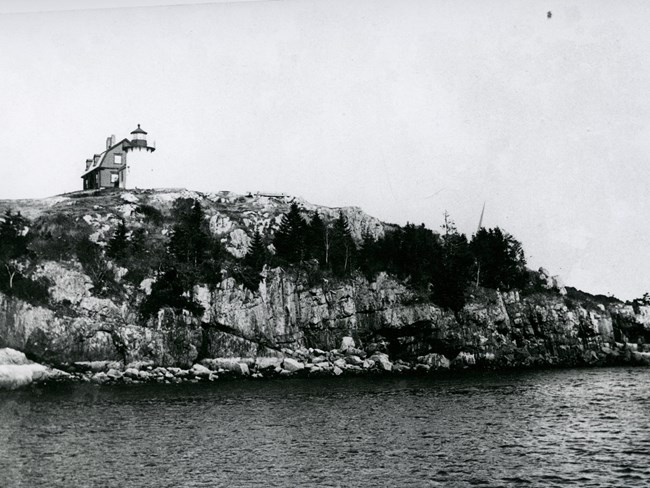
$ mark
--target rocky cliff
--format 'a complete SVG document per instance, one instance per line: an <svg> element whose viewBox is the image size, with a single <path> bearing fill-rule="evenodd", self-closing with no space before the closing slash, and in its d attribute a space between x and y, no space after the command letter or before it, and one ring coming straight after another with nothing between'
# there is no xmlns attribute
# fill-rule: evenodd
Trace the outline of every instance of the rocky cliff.
<svg viewBox="0 0 650 488"><path fill-rule="evenodd" d="M120 299L95 297L91 280L74 259L41 262L32 273L50 279L49 305L40 306L0 294L0 347L22 351L29 359L69 372L76 377L104 382L125 379L130 381L215 379L218 374L316 374L385 370L426 372L437 369L596 365L622 363L650 364L650 306L614 303L608 307L586 300L572 300L553 290L521 297L518 292L502 293L494 290L476 289L465 307L455 314L430 303L404 283L382 273L371 282L360 276L349 279L311 283L307 276L295 270L265 269L257 291L250 290L228 277L212 288L197 286L194 293L205 309L200 317L165 309L145 324L138 318L137 304L149 287L146 279L138 289L125 284ZM241 255L254 229L272 232L291 201L285 197L237 196L225 193L210 195L181 191L117 192L25 202L0 202L0 207L11 205L31 218L54 218L63 212L87 223L96 242L104 243L121 217L136 226L143 220L137 209L144 202L164 209L176 198L188 196L205 201L211 231L222 238L234 255ZM357 238L364 232L383 233L385 225L355 209L343 209ZM332 219L340 210L311 206L310 210Z"/></svg>

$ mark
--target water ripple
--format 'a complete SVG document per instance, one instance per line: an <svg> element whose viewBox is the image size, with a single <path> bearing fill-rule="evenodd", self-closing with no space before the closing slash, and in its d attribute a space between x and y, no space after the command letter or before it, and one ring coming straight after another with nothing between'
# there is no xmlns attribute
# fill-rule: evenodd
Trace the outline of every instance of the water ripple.
<svg viewBox="0 0 650 488"><path fill-rule="evenodd" d="M0 486L33 487L104 486L162 487L253 486L414 486L563 487L648 486L650 447L650 377L649 369L612 369L466 374L434 378L363 378L253 382L228 382L204 385L94 387L86 384L51 390L8 392L0 396Z"/></svg>

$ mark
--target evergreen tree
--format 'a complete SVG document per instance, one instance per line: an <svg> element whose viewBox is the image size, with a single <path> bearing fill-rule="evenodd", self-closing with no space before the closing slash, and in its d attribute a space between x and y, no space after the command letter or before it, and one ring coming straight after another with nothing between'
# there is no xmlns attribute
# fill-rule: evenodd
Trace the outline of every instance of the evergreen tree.
<svg viewBox="0 0 650 488"><path fill-rule="evenodd" d="M249 267L253 270L258 273L263 269L264 265L268 262L269 254L267 247L259 231L256 231L250 244L247 253L244 257L243 261L245 265Z"/></svg>
<svg viewBox="0 0 650 488"><path fill-rule="evenodd" d="M196 267L200 265L204 259L209 246L209 237L203 209L199 202L193 199L179 199L174 204L172 211L175 222L173 227L169 244L169 252L177 262L191 265Z"/></svg>
<svg viewBox="0 0 650 488"><path fill-rule="evenodd" d="M328 267L329 253L330 237L328 228L318 213L314 212L313 216L307 227L306 243L307 251L307 256L311 259L316 259L321 267Z"/></svg>
<svg viewBox="0 0 650 488"><path fill-rule="evenodd" d="M174 269L179 281L192 300L195 286L206 276L206 263L209 259L209 253L212 242L207 226L203 209L199 201L192 199L180 199L175 201L171 211L174 222L168 245L168 262L163 265L163 270Z"/></svg>
<svg viewBox="0 0 650 488"><path fill-rule="evenodd" d="M85 273L91 278L95 292L100 295L106 294L114 284L113 276L107 265L102 248L96 243L90 240L89 236L84 236L75 244L75 253L82 266Z"/></svg>
<svg viewBox="0 0 650 488"><path fill-rule="evenodd" d="M525 256L521 243L509 234L497 227L492 229L480 229L473 238L470 247L476 263L477 283L482 286L507 290L514 288L521 289L525 287L528 279Z"/></svg>
<svg viewBox="0 0 650 488"><path fill-rule="evenodd" d="M439 253L439 246L437 246L437 236L422 224L419 226L407 223L401 234L401 239L399 247L399 253L397 257L401 274L410 277L413 283L417 286L421 287L426 286L431 282L432 276L432 268Z"/></svg>
<svg viewBox="0 0 650 488"><path fill-rule="evenodd" d="M129 248L129 254L133 256L139 256L147 252L147 235L146 231L142 228L137 228L132 231L131 237L128 248Z"/></svg>
<svg viewBox="0 0 650 488"><path fill-rule="evenodd" d="M28 248L29 239L25 230L27 226L27 221L22 217L20 213L14 214L8 209L2 218L0 225L0 264L6 272L6 277L9 289L13 288L15 278L25 266L27 260L31 253Z"/></svg>
<svg viewBox="0 0 650 488"><path fill-rule="evenodd" d="M145 320L155 315L162 307L169 307L178 310L186 310L195 315L198 315L204 311L203 307L187 296L185 290L183 279L174 267L170 267L164 271L152 285L151 292L142 303L140 307L140 314Z"/></svg>
<svg viewBox="0 0 650 488"><path fill-rule="evenodd" d="M331 234L330 267L333 273L339 276L342 276L350 272L354 267L356 256L356 246L352 238L347 219L342 212L340 212L332 227Z"/></svg>
<svg viewBox="0 0 650 488"><path fill-rule="evenodd" d="M301 214L298 206L295 202L291 204L289 212L283 216L278 230L275 235L273 242L278 257L291 263L295 263L302 262L306 257L306 224Z"/></svg>
<svg viewBox="0 0 650 488"><path fill-rule="evenodd" d="M437 304L458 312L465 304L465 292L470 282L473 259L469 249L469 245L466 236L458 232L454 223L446 212L443 227L444 233L441 238L438 257L434 266L434 275L432 297Z"/></svg>
<svg viewBox="0 0 650 488"><path fill-rule="evenodd" d="M114 259L123 259L127 254L128 249L127 230L124 220L122 219L119 224L110 240L109 240L106 252L107 256Z"/></svg>
<svg viewBox="0 0 650 488"><path fill-rule="evenodd" d="M368 279L372 280L377 273L383 270L379 254L380 243L369 232L365 231L362 235L362 241L358 255L359 266Z"/></svg>

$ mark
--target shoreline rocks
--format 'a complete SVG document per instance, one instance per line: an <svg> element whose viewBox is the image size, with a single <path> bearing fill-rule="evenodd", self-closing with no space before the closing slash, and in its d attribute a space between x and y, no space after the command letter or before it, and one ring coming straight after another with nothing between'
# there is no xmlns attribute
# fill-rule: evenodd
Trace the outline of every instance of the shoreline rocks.
<svg viewBox="0 0 650 488"><path fill-rule="evenodd" d="M430 353L411 361L400 359L391 360L389 354L375 352L365 360L356 354L346 355L341 349L301 351L285 350L285 357L227 358L206 358L188 368L158 366L146 361L125 364L115 361L77 362L67 365L60 370L30 361L21 352L8 348L0 349L0 390L59 383L88 383L96 385L141 384L170 384L212 382L219 380L249 379L254 380L297 377L305 378L334 377L356 375L432 375L453 371L512 369L538 369L566 366L553 356L526 356L520 351L518 360L510 362L510 356L487 353L478 355L462 350L451 359L440 353ZM597 352L592 350L584 351L572 367L590 367L623 365L632 366L650 366L650 352L639 351L636 344L613 343L603 347ZM511 357L517 356L516 350Z"/></svg>
<svg viewBox="0 0 650 488"><path fill-rule="evenodd" d="M73 378L70 374L63 371L30 361L22 352L9 348L2 348L0 351L0 390L11 390L27 386L33 383L42 383L56 381L66 381Z"/></svg>

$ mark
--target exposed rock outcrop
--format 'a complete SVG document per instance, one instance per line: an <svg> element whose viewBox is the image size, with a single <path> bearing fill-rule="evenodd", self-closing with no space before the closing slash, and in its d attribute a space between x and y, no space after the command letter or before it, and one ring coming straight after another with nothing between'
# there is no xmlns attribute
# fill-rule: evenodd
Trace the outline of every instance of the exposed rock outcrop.
<svg viewBox="0 0 650 488"><path fill-rule="evenodd" d="M568 299L562 283L543 269L540 273L544 292L527 296L477 288L465 307L456 314L432 304L405 284L383 273L370 282L360 275L346 280L323 281L314 286L299 272L265 268L256 292L227 277L211 288L197 286L193 293L205 310L200 318L166 309L144 324L138 316L138 303L151 288L152 280L147 277L140 287L125 287L122 298L101 298L93 295L92 281L74 260L40 262L33 275L50 280L50 307L37 306L0 294L0 348L13 348L44 365L59 367L85 380L103 384L117 381L140 382L214 381L218 377L233 375L257 377L275 374L350 374L368 371L403 373L410 371L424 372L461 368L525 367L622 363L643 364L650 362L650 303L600 305ZM25 214L32 217L62 209L87 223L101 245L122 216L133 226L141 225L142 216L136 204L154 205L167 212L176 198L201 198L212 234L220 236L232 254L242 255L254 230L273 232L293 199L283 196L203 194L181 190L132 192L101 198L90 197L93 211L78 207L72 197L27 205ZM331 219L344 212L357 239L365 232L381 236L385 225L355 208L329 209L301 202L304 210ZM126 213L124 205L135 206Z"/></svg>
<svg viewBox="0 0 650 488"><path fill-rule="evenodd" d="M0 347L11 347L42 363L67 368L74 364L130 364L138 362L155 366L189 368L200 360L208 358L249 358L252 366L257 358L263 358L255 370L271 366L292 372L304 369L311 358L321 371L323 361L342 370L370 365L384 371L392 371L395 359L425 366L431 371L452 367L506 367L603 363L616 360L645 363L646 342L650 334L650 307L615 306L608 310L568 304L560 294L539 294L521 298L518 294L483 290L456 315L425 301L403 284L383 274L371 283L361 277L311 288L301 277L279 269L268 269L258 291L252 292L230 278L223 280L215 289L196 294L202 298L205 312L201 319L164 309L146 325L138 322L136 311L127 303L119 303L89 295L86 277L73 265L46 262L39 271L53 280L52 299L62 307L56 310L34 306L0 294ZM239 359L231 366L220 365L216 368L246 374ZM88 367L91 371L106 372L109 367ZM328 357L326 351L338 350L339 357Z"/></svg>

